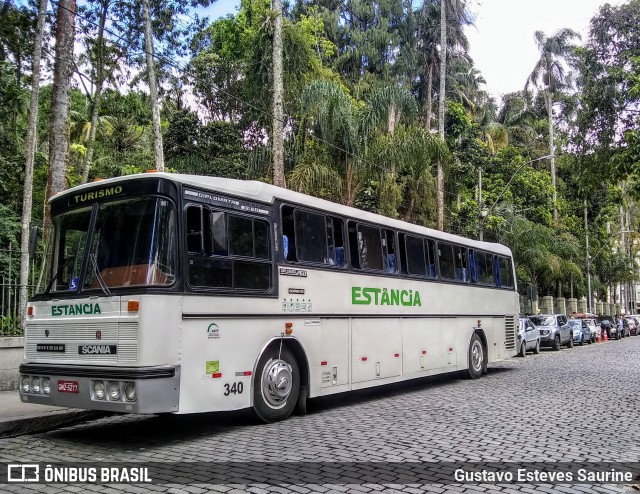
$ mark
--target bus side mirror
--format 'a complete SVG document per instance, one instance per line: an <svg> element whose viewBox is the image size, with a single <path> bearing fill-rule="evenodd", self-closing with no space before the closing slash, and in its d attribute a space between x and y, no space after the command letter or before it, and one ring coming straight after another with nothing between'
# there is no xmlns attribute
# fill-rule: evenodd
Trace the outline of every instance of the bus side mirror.
<svg viewBox="0 0 640 494"><path fill-rule="evenodd" d="M38 235L38 226L33 226L30 231L29 240L28 246L29 258L32 262L35 258L36 250Z"/></svg>

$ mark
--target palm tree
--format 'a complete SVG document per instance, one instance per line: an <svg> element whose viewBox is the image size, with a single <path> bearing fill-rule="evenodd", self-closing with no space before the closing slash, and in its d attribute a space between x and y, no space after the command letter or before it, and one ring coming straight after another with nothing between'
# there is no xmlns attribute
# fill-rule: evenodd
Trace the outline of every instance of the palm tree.
<svg viewBox="0 0 640 494"><path fill-rule="evenodd" d="M48 0L40 0L39 4L35 38L32 61L32 72L31 95L29 110L27 133L25 169L22 213L21 231L20 280L19 306L21 321L25 321L25 313L28 293L27 288L29 273L29 248L30 226L32 217L33 195L33 183L34 165L37 136L37 124L40 78L40 69L46 12Z"/></svg>
<svg viewBox="0 0 640 494"><path fill-rule="evenodd" d="M355 101L344 91L342 86L332 81L322 80L314 80L306 86L301 95L301 113L303 120L300 131L304 136L309 126L315 130L315 134L325 143L324 149L327 154L327 159L322 161L322 168L315 161L315 173L309 169L310 162L306 162L307 170L297 167L291 174L289 186L294 189L303 190L305 182L309 180L315 181L318 187L323 187L331 177L340 176L340 182L334 185L334 190L344 190L342 200L345 204L353 206L360 183L360 170L362 163L359 157L363 142L359 137L359 127L360 117Z"/></svg>
<svg viewBox="0 0 640 494"><path fill-rule="evenodd" d="M531 85L541 88L546 106L548 116L549 138L549 150L551 165L551 174L553 190L553 218L557 221L557 200L553 114L553 108L554 98L557 93L571 84L571 80L565 68L573 62L573 57L576 47L571 41L580 39L580 35L571 29L565 28L558 31L555 35L548 37L541 31L536 31L535 39L541 55L529 77L525 86L525 91Z"/></svg>
<svg viewBox="0 0 640 494"><path fill-rule="evenodd" d="M448 21L460 27L466 19L464 0L441 0L440 11L440 76L439 95L438 118L439 137L444 141L445 137L444 130L444 126L445 122L444 118L447 64L447 51L448 39L447 35ZM437 172L437 227L440 231L444 229L444 168L442 163L439 162Z"/></svg>

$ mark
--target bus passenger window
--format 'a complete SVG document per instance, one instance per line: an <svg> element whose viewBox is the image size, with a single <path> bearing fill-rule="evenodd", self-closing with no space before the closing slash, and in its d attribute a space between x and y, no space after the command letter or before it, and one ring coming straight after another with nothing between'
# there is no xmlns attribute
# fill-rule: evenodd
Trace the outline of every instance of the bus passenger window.
<svg viewBox="0 0 640 494"><path fill-rule="evenodd" d="M426 275L427 273L425 259L425 253L423 240L420 238L407 235L405 238L406 258L407 270L408 274L415 275Z"/></svg>
<svg viewBox="0 0 640 494"><path fill-rule="evenodd" d="M228 255L227 244L226 217L225 213L221 212L211 211L209 216L210 222L209 221L210 235L211 253L218 255Z"/></svg>
<svg viewBox="0 0 640 494"><path fill-rule="evenodd" d="M197 253L204 253L203 230L203 211L201 206L191 206L187 208L187 224L186 228L187 232L187 248L188 252Z"/></svg>
<svg viewBox="0 0 640 494"><path fill-rule="evenodd" d="M437 275L436 270L437 259L436 254L436 246L435 241L430 239L425 239L426 247L426 254L427 256L426 260L428 269L427 270L427 276L431 278L436 278Z"/></svg>
<svg viewBox="0 0 640 494"><path fill-rule="evenodd" d="M396 273L396 265L395 242L395 233L390 230L383 230L383 247L386 248L385 261L385 270L389 273Z"/></svg>
<svg viewBox="0 0 640 494"><path fill-rule="evenodd" d="M443 279L447 279L451 280L455 279L455 259L453 251L453 247L451 244L441 243L439 241L438 246L439 262L440 274Z"/></svg>
<svg viewBox="0 0 640 494"><path fill-rule="evenodd" d="M335 247L335 266L341 267L345 266L345 258L344 235L344 229L343 220L338 218L331 218L327 220L333 223L333 239Z"/></svg>
<svg viewBox="0 0 640 494"><path fill-rule="evenodd" d="M513 280L513 276L510 258L499 256L497 258L498 266L499 278L499 286L503 287L512 288L514 285Z"/></svg>
<svg viewBox="0 0 640 494"><path fill-rule="evenodd" d="M462 247L458 246L454 246L455 261L456 267L456 278L458 281L467 282L468 280L467 258L466 253L466 249Z"/></svg>
<svg viewBox="0 0 640 494"><path fill-rule="evenodd" d="M377 228L359 224L357 227L357 236L360 267L364 269L383 270L383 257L381 231Z"/></svg>

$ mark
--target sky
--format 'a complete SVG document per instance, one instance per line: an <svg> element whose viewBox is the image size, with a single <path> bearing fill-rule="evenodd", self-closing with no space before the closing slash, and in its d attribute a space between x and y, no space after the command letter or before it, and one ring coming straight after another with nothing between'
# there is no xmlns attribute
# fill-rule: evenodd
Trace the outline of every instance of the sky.
<svg viewBox="0 0 640 494"><path fill-rule="evenodd" d="M623 4L622 0L540 0L474 0L471 9L476 16L475 25L468 28L466 32L470 47L470 54L485 80L488 92L495 97L523 89L528 76L539 58L539 52L534 40L534 33L539 30L544 32L546 36L551 36L563 28L569 28L581 34L583 44L587 41L589 21L597 13L600 6L605 4L618 5Z"/></svg>
<svg viewBox="0 0 640 494"><path fill-rule="evenodd" d="M534 37L535 31L541 30L549 37L562 28L569 28L581 34L583 44L587 39L589 21L597 12L600 6L606 4L606 0L470 0L470 9L475 17L475 26L470 26L466 31L470 46L470 55L486 81L486 89L493 96L498 98L505 94L523 89L528 76L539 58L539 54ZM228 14L235 14L239 0L218 0L205 11L212 20ZM609 0L610 5L620 5L624 0Z"/></svg>

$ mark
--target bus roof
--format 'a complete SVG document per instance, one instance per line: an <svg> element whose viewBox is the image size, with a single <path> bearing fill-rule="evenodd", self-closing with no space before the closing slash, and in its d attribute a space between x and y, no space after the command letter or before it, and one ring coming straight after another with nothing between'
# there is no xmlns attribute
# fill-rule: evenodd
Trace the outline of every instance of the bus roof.
<svg viewBox="0 0 640 494"><path fill-rule="evenodd" d="M401 229L443 240L466 245L474 248L511 256L510 248L497 243L483 242L409 223L329 201L261 182L206 176L155 172L129 175L117 177L80 185L66 190L54 196L51 200L57 200L70 194L87 189L108 184L153 178L164 178L184 185L206 189L272 205L276 198L286 202L291 202L337 214L356 218L368 222L386 225L391 228Z"/></svg>

